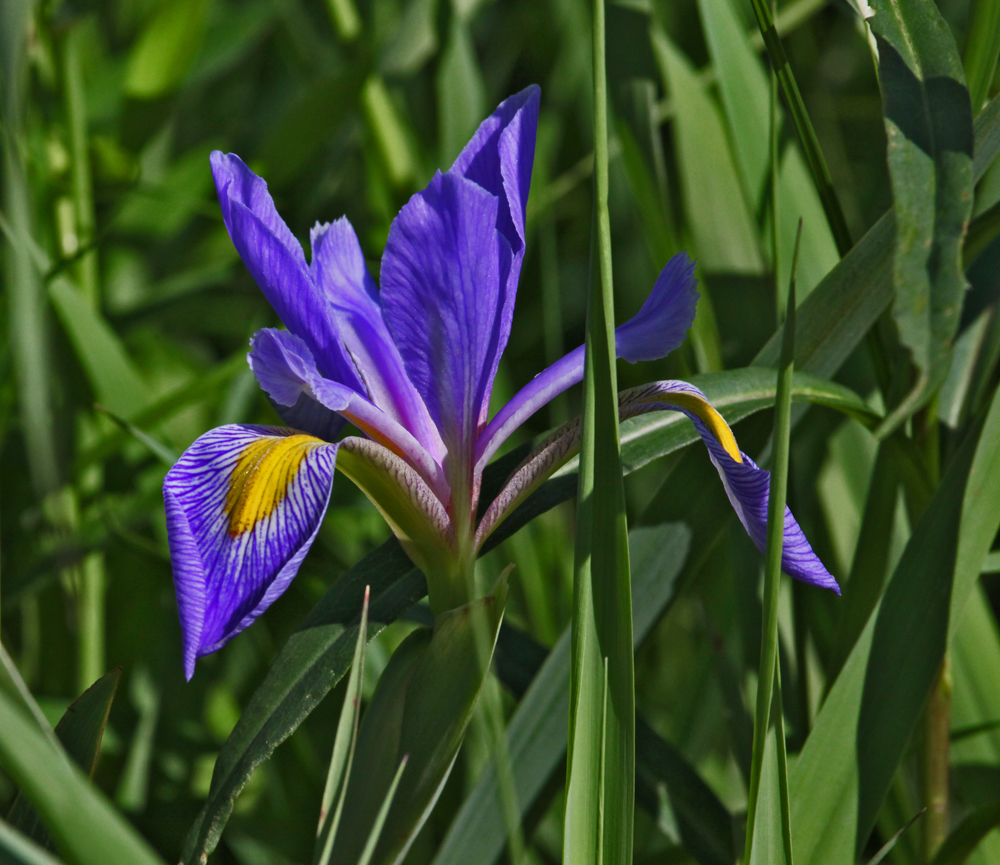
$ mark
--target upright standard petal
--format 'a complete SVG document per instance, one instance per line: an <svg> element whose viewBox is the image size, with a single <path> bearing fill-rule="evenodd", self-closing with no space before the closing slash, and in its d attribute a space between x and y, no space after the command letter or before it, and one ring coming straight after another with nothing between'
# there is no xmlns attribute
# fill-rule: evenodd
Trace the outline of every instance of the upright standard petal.
<svg viewBox="0 0 1000 865"><path fill-rule="evenodd" d="M212 652L248 626L288 587L315 538L329 502L338 446L285 428L231 424L211 431L197 439L165 476L164 489L170 548L183 637L185 676L191 679L197 658Z"/></svg>
<svg viewBox="0 0 1000 865"><path fill-rule="evenodd" d="M460 174L500 198L496 226L507 239L516 256L524 248L526 210L533 164L540 98L540 87L532 85L499 104L493 114L480 125L473 137L456 159L449 172Z"/></svg>
<svg viewBox="0 0 1000 865"><path fill-rule="evenodd" d="M681 344L693 321L698 298L697 280L694 276L694 262L682 251L672 257L664 268L652 291L638 313L615 331L617 356L631 362L655 360L666 356ZM584 347L580 346L539 374L502 407L480 436L476 450L476 470L479 474L509 435L541 408L561 393L582 380L584 369Z"/></svg>
<svg viewBox="0 0 1000 865"><path fill-rule="evenodd" d="M663 409L682 412L691 419L708 449L710 457L718 472L734 510L756 546L763 554L766 544L770 473L758 467L738 446L729 426L698 388L683 381L661 381L626 391L620 395L620 409L622 418L654 410ZM784 536L782 568L789 575L804 582L840 593L839 585L816 555L787 505L784 520Z"/></svg>
<svg viewBox="0 0 1000 865"><path fill-rule="evenodd" d="M314 227L311 234L313 257L310 269L314 283L334 309L338 332L356 368L371 402L412 433L436 460L441 461L444 455L443 443L422 399L406 375L402 359L384 321L379 293L366 267L363 254L355 232L349 221L344 217L334 222Z"/></svg>
<svg viewBox="0 0 1000 865"><path fill-rule="evenodd" d="M232 240L245 265L275 311L287 327L302 338L311 349L322 375L357 390L363 390L362 383L338 333L333 310L314 284L306 264L302 248L277 212L264 180L257 176L235 155L214 151L211 156L211 165L224 220Z"/></svg>
<svg viewBox="0 0 1000 865"><path fill-rule="evenodd" d="M408 376L424 400L448 450L449 474L468 487L475 437L487 413L493 372L503 349L505 334L500 313L508 301L511 252L509 241L497 229L498 198L475 183L451 172L437 175L424 191L413 196L392 223L381 268L382 300L386 322L403 359Z"/></svg>

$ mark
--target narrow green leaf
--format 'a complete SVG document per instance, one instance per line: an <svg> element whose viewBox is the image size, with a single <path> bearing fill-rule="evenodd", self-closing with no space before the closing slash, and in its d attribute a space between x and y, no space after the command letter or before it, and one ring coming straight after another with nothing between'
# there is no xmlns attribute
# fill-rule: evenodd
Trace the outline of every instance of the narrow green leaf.
<svg viewBox="0 0 1000 865"><path fill-rule="evenodd" d="M102 406L98 404L94 408L108 417L123 430L147 447L151 453L157 457L165 466L172 466L179 457L177 453L154 436Z"/></svg>
<svg viewBox="0 0 1000 865"><path fill-rule="evenodd" d="M348 779L343 814L333 847L332 862L356 862L365 854L373 834L377 839L373 861L377 865L390 865L401 861L433 807L450 772L487 673L507 597L506 571L488 596L435 616L434 628L420 628L409 635L392 656L377 685L359 730L355 758L358 769ZM400 790L390 806L384 830L377 832L385 800L397 782ZM397 777L399 762L408 756L410 770Z"/></svg>
<svg viewBox="0 0 1000 865"><path fill-rule="evenodd" d="M891 837L868 863L868 865L879 865L893 849L906 831L919 819L924 815L927 809L921 809L900 828Z"/></svg>
<svg viewBox="0 0 1000 865"><path fill-rule="evenodd" d="M391 181L397 187L405 186L413 178L415 167L407 130L396 106L382 78L378 76L371 76L362 88L362 104L368 125L372 132Z"/></svg>
<svg viewBox="0 0 1000 865"><path fill-rule="evenodd" d="M917 525L877 610L872 615L829 694L793 770L791 780L794 838L801 862L834 865L851 862L868 837L899 760L923 707L943 657L949 631L953 633L991 542L1000 524L1000 395L996 395L979 434L971 434L956 453L938 489Z"/></svg>
<svg viewBox="0 0 1000 865"><path fill-rule="evenodd" d="M966 30L967 37L964 60L964 69L969 89L973 114L977 114L987 99L1000 53L1000 3L995 0L973 0Z"/></svg>
<svg viewBox="0 0 1000 865"><path fill-rule="evenodd" d="M784 536L791 420L791 395L795 348L795 264L793 258L792 275L784 324L781 366L778 373L774 430L772 439L774 456L771 468L768 507L767 540L765 558L761 647L756 704L744 861L751 864L759 792L764 763L778 655L778 629L777 614ZM773 800L778 790L776 774L769 792L767 806L775 812L779 812L780 803ZM796 259L799 251L797 241L794 253Z"/></svg>
<svg viewBox="0 0 1000 865"><path fill-rule="evenodd" d="M146 406L148 399L148 389L135 369L120 341L98 312L74 286L64 280L57 280L50 286L49 295L99 401L112 412L127 418L134 416Z"/></svg>
<svg viewBox="0 0 1000 865"><path fill-rule="evenodd" d="M66 753L91 779L95 772L101 744L111 706L121 677L121 669L117 668L99 679L70 706L57 725L54 732ZM18 794L7 818L9 823L26 834L34 841L52 850L52 842L34 809L24 795Z"/></svg>
<svg viewBox="0 0 1000 865"><path fill-rule="evenodd" d="M328 0L329 11L338 35L345 42L353 41L361 33L361 20L353 0Z"/></svg>
<svg viewBox="0 0 1000 865"><path fill-rule="evenodd" d="M0 860L7 865L61 865L60 861L49 852L12 827L0 818Z"/></svg>
<svg viewBox="0 0 1000 865"><path fill-rule="evenodd" d="M22 153L24 107L22 101L28 68L26 48L33 2L5 3L0 45L4 85L0 94L4 133L0 141L3 159L3 213L11 222L2 222L7 242L4 258L5 293L7 297L8 337L17 384L17 394L31 479L36 496L40 499L59 486L59 473L55 447L50 378L50 350L46 327L46 300L38 272L46 265L37 260L37 245L33 237L34 217Z"/></svg>
<svg viewBox="0 0 1000 865"><path fill-rule="evenodd" d="M439 137L442 165L450 165L475 132L483 116L488 113L485 83L476 58L474 46L467 22L458 15L452 15L449 39L440 60L436 84L438 101Z"/></svg>
<svg viewBox="0 0 1000 865"><path fill-rule="evenodd" d="M522 815L529 812L561 761L567 746L565 715L569 705L570 634L565 632L539 668L528 668L515 680L532 679L508 726L507 738L517 796ZM640 719L636 719L637 801L656 808L656 786L664 783L686 847L705 865L731 865L735 858L732 848L730 815L683 757ZM683 524L667 524L632 530L629 534L632 575L635 646L640 644L674 596L676 581L687 555L690 533ZM498 860L505 846L505 824L501 816L501 799L495 771L491 768L486 771L462 805L438 851L433 865L461 865L472 860L490 865ZM504 631L497 650L497 675L519 696L519 691L506 661Z"/></svg>
<svg viewBox="0 0 1000 865"><path fill-rule="evenodd" d="M901 342L909 349L919 374L913 390L885 421L880 435L888 434L929 399L947 376L952 341L958 326L966 283L963 270L962 243L971 212L973 184L973 125L968 93L958 51L949 28L933 0L873 0L874 17L867 19L878 45L880 79L897 229L893 268L895 295L893 310Z"/></svg>
<svg viewBox="0 0 1000 865"><path fill-rule="evenodd" d="M400 781L409 759L409 755L404 755L401 760L388 792L376 819L365 847L358 861L358 865L368 865L374 853L391 806L396 794Z"/></svg>
<svg viewBox="0 0 1000 865"><path fill-rule="evenodd" d="M354 655L338 726L335 735L332 754L321 804L314 857L314 861L322 865L328 865L346 796L347 783L352 767L360 716L365 650L367 642L367 624L370 588L366 586ZM335 809L333 809L334 798L340 790Z"/></svg>
<svg viewBox="0 0 1000 865"><path fill-rule="evenodd" d="M619 437L610 218L608 207L608 100L605 59L605 1L593 0L593 77L595 156L595 194L592 245L592 277L588 310L574 570L573 616L564 844L563 860L577 864L631 861L634 801L634 710L633 634L627 529Z"/></svg>
<svg viewBox="0 0 1000 865"><path fill-rule="evenodd" d="M845 256L853 245L818 138L811 123L795 78L790 66L766 0L750 0L773 70L777 78L804 152L804 156L840 255Z"/></svg>
<svg viewBox="0 0 1000 865"><path fill-rule="evenodd" d="M757 243L754 222L749 211L719 112L707 94L687 60L663 32L654 27L652 34L654 51L675 109L674 128L685 213L701 265L705 270L750 273L762 273L763 264Z"/></svg>
<svg viewBox="0 0 1000 865"><path fill-rule="evenodd" d="M171 92L179 87L197 53L206 28L208 7L208 0L177 0L162 6L146 26L130 53L125 76L125 90L129 95L142 99L152 99Z"/></svg>
<svg viewBox="0 0 1000 865"><path fill-rule="evenodd" d="M162 865L162 861L132 826L125 821L79 769L72 765L65 754L53 746L5 693L0 693L0 763L36 808L61 853L78 865L105 865L110 861L128 862L137 865Z"/></svg>

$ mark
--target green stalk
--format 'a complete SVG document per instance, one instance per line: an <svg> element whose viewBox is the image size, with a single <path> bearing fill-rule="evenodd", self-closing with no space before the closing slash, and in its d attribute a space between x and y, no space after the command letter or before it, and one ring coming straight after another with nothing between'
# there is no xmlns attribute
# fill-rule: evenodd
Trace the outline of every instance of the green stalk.
<svg viewBox="0 0 1000 865"><path fill-rule="evenodd" d="M989 94L989 88L994 76L1000 52L1000 0L974 0L970 14L966 32L967 36L963 61L972 105L973 115L977 115L984 105Z"/></svg>
<svg viewBox="0 0 1000 865"><path fill-rule="evenodd" d="M793 865L793 856L788 779L787 750L784 722L782 689L781 685L780 664L776 657L772 715L775 727L781 819L783 848L785 857L785 865ZM805 664L805 656L801 655L799 663Z"/></svg>
<svg viewBox="0 0 1000 865"><path fill-rule="evenodd" d="M924 801L926 809L926 817L924 823L924 847L925 861L930 862L946 839L949 831L949 774L951 677L947 653L935 681L925 713L924 725L923 772Z"/></svg>
<svg viewBox="0 0 1000 865"><path fill-rule="evenodd" d="M770 62L779 83L803 149L803 153L839 252L842 258L852 248L853 242L816 134L808 115L800 92L775 26L771 12L766 0L751 0L752 5Z"/></svg>
<svg viewBox="0 0 1000 865"><path fill-rule="evenodd" d="M595 152L595 204L592 282L588 312L574 576L570 706L563 861L575 865L631 862L634 803L634 693L631 600L626 520L620 455L614 339L610 221L608 207L608 122L605 53L604 1L594 0L593 21Z"/></svg>
<svg viewBox="0 0 1000 865"><path fill-rule="evenodd" d="M86 251L79 257L74 268L78 290L94 308L100 308L100 289L97 250L93 248L96 222L89 151L87 111L79 49L81 31L78 26L69 29L61 43L61 68L63 100L70 145L72 193L78 248ZM77 687L80 692L84 691L104 673L104 651L106 578L104 558L101 553L93 553L85 558L81 565L76 598L78 645Z"/></svg>
<svg viewBox="0 0 1000 865"><path fill-rule="evenodd" d="M770 479L766 554L764 578L762 635L753 742L744 863L750 863L767 732L770 718L778 651L777 615L783 545L784 519L788 473L789 439L791 420L791 389L794 366L795 316L795 291L794 276L797 263L801 226L800 221L792 269L777 385L773 442L774 456Z"/></svg>

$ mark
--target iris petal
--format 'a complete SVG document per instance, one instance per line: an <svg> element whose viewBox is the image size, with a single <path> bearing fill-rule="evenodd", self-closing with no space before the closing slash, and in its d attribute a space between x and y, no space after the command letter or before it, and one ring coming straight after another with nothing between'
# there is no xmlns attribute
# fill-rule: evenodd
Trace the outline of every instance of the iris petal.
<svg viewBox="0 0 1000 865"><path fill-rule="evenodd" d="M264 180L257 176L237 156L216 151L211 154L211 164L225 223L234 244L248 270L283 323L304 340L312 352L323 375L356 390L364 389L339 334L333 310L314 284L306 264L302 248L278 214Z"/></svg>
<svg viewBox="0 0 1000 865"><path fill-rule="evenodd" d="M698 388L683 381L661 381L623 393L620 399L621 417L626 417L658 409L680 411L691 419L707 448L726 490L729 499L741 522L756 546L763 553L766 548L770 472L758 467L753 460L739 449L728 425ZM787 505L785 509L782 571L804 582L840 593L839 585L816 555Z"/></svg>
<svg viewBox="0 0 1000 865"><path fill-rule="evenodd" d="M330 424L328 418L314 404L341 415L367 434L410 462L420 473L444 504L449 501L449 489L439 465L409 431L359 393L339 383L321 376L307 344L294 333L267 328L258 332L252 339L248 361L260 386L278 406L290 407L294 416L303 424L300 428L320 438Z"/></svg>
<svg viewBox="0 0 1000 865"><path fill-rule="evenodd" d="M507 302L511 246L496 228L498 198L471 181L451 173L436 175L429 186L406 204L391 226L381 268L382 300L386 321L402 356L409 377L424 400L446 444L453 473L471 474L471 449L488 404L492 378L505 338L500 312Z"/></svg>
<svg viewBox="0 0 1000 865"><path fill-rule="evenodd" d="M444 446L422 399L407 377L401 357L384 321L379 293L367 269L355 231L346 217L332 223L316 226L311 233L313 256L311 267L313 280L335 311L338 330L372 403L409 430L439 462L444 457Z"/></svg>
<svg viewBox="0 0 1000 865"><path fill-rule="evenodd" d="M197 658L216 650L247 627L287 588L314 540L329 501L338 446L280 427L232 425L215 429L198 438L167 474L164 485L169 540L183 636L185 675L190 680Z"/></svg>
<svg viewBox="0 0 1000 865"><path fill-rule="evenodd" d="M664 268L651 293L636 316L615 330L617 356L632 362L658 359L666 356L681 344L693 321L698 298L697 281L693 273L694 263L684 252L674 255ZM476 470L479 474L509 435L541 408L568 388L582 380L584 368L584 347L580 346L539 374L513 397L488 424L477 442L476 457Z"/></svg>

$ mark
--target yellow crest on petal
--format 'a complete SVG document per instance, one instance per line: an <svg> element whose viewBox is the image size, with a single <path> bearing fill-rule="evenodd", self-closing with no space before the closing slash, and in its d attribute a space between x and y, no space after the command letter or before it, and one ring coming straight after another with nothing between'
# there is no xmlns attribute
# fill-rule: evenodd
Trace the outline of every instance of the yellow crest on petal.
<svg viewBox="0 0 1000 865"><path fill-rule="evenodd" d="M704 399L694 394L682 392L657 395L656 400L660 402L670 403L686 409L698 416L716 439L733 459L739 463L743 462L739 448L731 430L727 423L715 408Z"/></svg>
<svg viewBox="0 0 1000 865"><path fill-rule="evenodd" d="M252 529L261 520L271 515L283 500L303 461L314 448L325 443L320 439L304 434L285 436L263 437L248 444L242 451L230 477L230 484L225 506L229 519L229 533L234 538Z"/></svg>

